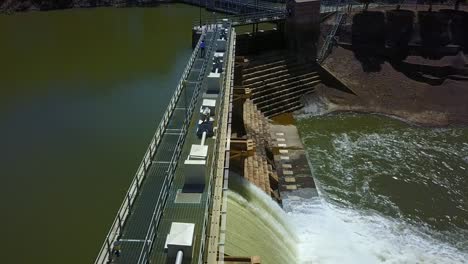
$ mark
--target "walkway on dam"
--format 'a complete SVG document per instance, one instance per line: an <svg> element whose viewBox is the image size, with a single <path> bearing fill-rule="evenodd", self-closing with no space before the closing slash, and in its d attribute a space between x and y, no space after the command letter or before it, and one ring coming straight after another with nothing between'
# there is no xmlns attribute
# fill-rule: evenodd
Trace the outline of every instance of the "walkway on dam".
<svg viewBox="0 0 468 264"><path fill-rule="evenodd" d="M238 26L255 24L260 23L266 23L278 21L286 19L286 13L282 11L277 11L275 12L263 12L251 14L243 14L237 15L225 16L230 22L232 26ZM209 25L215 23L216 19L208 19L206 20L202 20L203 25ZM194 21L194 28L199 27L199 21Z"/></svg>
<svg viewBox="0 0 468 264"><path fill-rule="evenodd" d="M208 9L229 14L236 14L234 15L243 14L247 14L269 12L284 12L286 5L282 3L271 2L262 0L207 0L182 0L182 2L204 7Z"/></svg>
<svg viewBox="0 0 468 264"><path fill-rule="evenodd" d="M251 6L255 0L242 1L240 0L227 0L223 1L214 1L215 10L217 10L231 15L224 15L223 18L228 18L232 26L239 26L263 23L271 23L287 19L288 13L285 4L262 1L259 1L259 9L254 9L250 12L245 12L239 9L239 6ZM357 10L362 9L362 4L353 0L344 1L332 0L321 1L320 10L321 16L323 17L336 12L342 14L350 10ZM217 19L209 19L203 18L194 22L194 28L199 27L201 22L204 25L214 24ZM200 6L200 1L196 0L184 0L182 1L196 5ZM201 2L201 6L205 8L206 2Z"/></svg>
<svg viewBox="0 0 468 264"><path fill-rule="evenodd" d="M95 263L105 263L112 259L112 263L147 263L149 259L154 240L162 215L168 196L173 197L174 193L168 193L175 174L181 174L180 170L176 170L180 155L184 146L184 142L188 131L191 136L194 130L193 125L192 114L198 106L198 96L202 87L202 83L207 74L207 69L211 60L216 41L217 29L204 31L202 37L206 44L206 55L201 59L200 52L200 40L194 51L181 80L173 98L170 103L166 114L161 122L163 129L158 129L152 141L140 167L113 224ZM117 257L112 253L113 243L120 240L121 255ZM196 211L183 209L173 213L185 215L194 215ZM158 233L156 246L160 245L161 239L167 235L167 230L162 233ZM167 222L162 220L161 230L165 230ZM155 263L164 263L157 260ZM202 199L206 199L206 194Z"/></svg>
<svg viewBox="0 0 468 264"><path fill-rule="evenodd" d="M224 135L230 134L223 128L228 124L226 107L230 104L231 92L229 82L225 80L232 77L228 76L223 79L218 96L209 98L216 100L216 106L214 118L214 126L216 130L214 137L206 139L205 143L208 147L208 156L206 160L205 175L205 184L202 189L194 190L186 190L185 179L186 175L190 172L185 169L185 157L188 157L193 144L199 145L201 141L195 133L197 124L199 120L199 114L193 114L188 131L178 164L175 171L174 180L169 191L169 195L151 251L150 263L168 263L168 253L165 247L166 238L170 231L172 223L176 222L181 223L190 223L195 224L194 237L191 255L185 257L186 263L203 263L205 257L208 250L207 243L209 223L210 216L215 217L209 213L211 203L213 208L216 203L215 184L215 175L223 177L225 176L217 170L220 167L215 163L221 161L224 165L224 152L221 151L221 146L228 144ZM231 71L233 63L233 49L226 48L223 63L226 75ZM233 41L232 38L234 38L228 26L227 41L229 47ZM207 87L207 83L203 81L201 87L200 93L206 92ZM194 109L200 109L204 99L199 99ZM213 51L206 56L213 59ZM209 237L218 237L213 234ZM231 63L231 67L226 65ZM215 36L219 33L215 32Z"/></svg>
<svg viewBox="0 0 468 264"><path fill-rule="evenodd" d="M191 120L191 115L198 104L196 104L201 87L201 83L206 75L206 70L208 62L207 58L211 58L210 53L214 42L213 38L215 34L214 32L209 32L205 34L207 54L204 58L199 58L199 50L195 53L197 58L186 80L186 83L180 96L157 151L153 159L145 180L141 187L140 193L132 209L128 220L123 229L120 241L122 242L121 251L121 255L115 263L146 263L149 258L155 235L158 241L165 239L168 232L156 235L166 199L173 200L174 193L169 193L169 189L176 170L178 161L183 159L179 159L184 142L186 134L193 135L193 127L189 127ZM162 230L169 230L170 223L161 220ZM177 210L178 214L194 214L195 212L188 210ZM152 263L164 263L161 260ZM169 223L169 228L165 227Z"/></svg>

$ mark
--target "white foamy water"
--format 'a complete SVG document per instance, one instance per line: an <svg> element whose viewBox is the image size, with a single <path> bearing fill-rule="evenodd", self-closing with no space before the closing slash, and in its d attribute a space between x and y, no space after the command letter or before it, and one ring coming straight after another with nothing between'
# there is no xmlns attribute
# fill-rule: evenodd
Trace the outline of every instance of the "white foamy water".
<svg viewBox="0 0 468 264"><path fill-rule="evenodd" d="M353 263L365 264L372 263L468 263L468 253L459 250L449 245L433 239L428 235L407 223L391 218L387 218L376 213L366 213L349 208L339 207L329 204L320 197L308 199L287 200L283 201L288 216L289 222L295 226L298 237L298 254L299 263L322 264Z"/></svg>
<svg viewBox="0 0 468 264"><path fill-rule="evenodd" d="M227 193L228 205L225 253L232 256L260 256L262 259L262 263L274 264L297 263L297 242L298 240L293 227L288 221L287 216L279 205L260 189L242 178L230 176L230 186L231 190Z"/></svg>
<svg viewBox="0 0 468 264"><path fill-rule="evenodd" d="M406 263L411 264L421 263L448 264L468 263L468 251L464 252L446 243L437 240L428 234L429 229L419 226L414 226L397 218L386 217L375 212L367 212L357 209L330 204L321 197L301 198L293 195L283 200L283 209L265 193L249 182L243 180L237 181L237 192L232 191L228 192L228 232L226 236L226 253L233 255L260 255L265 263L285 263L285 256L288 263L315 264L336 264L349 263L353 264L394 263Z"/></svg>

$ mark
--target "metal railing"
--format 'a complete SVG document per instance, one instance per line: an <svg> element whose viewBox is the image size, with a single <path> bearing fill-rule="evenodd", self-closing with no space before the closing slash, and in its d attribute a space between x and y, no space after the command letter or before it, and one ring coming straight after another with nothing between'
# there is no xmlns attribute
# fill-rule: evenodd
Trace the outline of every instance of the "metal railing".
<svg viewBox="0 0 468 264"><path fill-rule="evenodd" d="M271 22L284 19L286 18L286 11L275 11L273 12L268 12L252 13L237 15L232 15L223 17L230 21L231 26L236 26L249 24L256 23L260 23ZM208 25L218 23L220 23L220 19L211 18L213 19L206 19L202 20L203 25ZM201 21L197 20L193 22L193 27L199 27Z"/></svg>
<svg viewBox="0 0 468 264"><path fill-rule="evenodd" d="M285 4L279 3L275 3L266 1L258 0L214 0L216 1L208 0L180 0L183 2L216 10L228 13L235 14L239 14L248 12L267 11L277 11L285 9Z"/></svg>
<svg viewBox="0 0 468 264"><path fill-rule="evenodd" d="M180 79L176 89L162 118L155 133L152 138L143 159L140 164L121 205L109 231L95 261L96 264L105 263L112 257L112 243L120 237L122 229L126 222L133 204L140 190L143 181L151 165L151 162L158 148L169 121L172 115L182 91L184 83L188 76L199 51L202 38L200 38Z"/></svg>
<svg viewBox="0 0 468 264"><path fill-rule="evenodd" d="M228 191L229 172L230 154L230 146L231 128L232 120L233 98L234 80L235 58L231 62L230 83L229 87L225 87L230 90L229 102L224 102L229 104L227 120L227 132L226 130L227 138L226 146L224 154L225 156L223 171L223 186L222 195L221 216L221 220L220 233L225 233L226 224L227 218L227 196L226 192ZM224 252L225 236L220 235L219 239L220 238L218 246L219 263L222 264L224 263ZM232 44L231 52L235 53L236 43L235 33L234 32ZM232 55L235 56L235 54Z"/></svg>
<svg viewBox="0 0 468 264"><path fill-rule="evenodd" d="M216 164L221 154L226 156L226 153L219 153L219 147L220 143L226 143L224 142L220 142L221 138L220 134L221 132L220 126L223 121L222 118L224 114L224 107L226 103L231 103L224 100L224 96L227 88L232 92L232 84L229 88L226 84L228 78L232 78L233 72L234 67L230 67L232 72L227 72L223 81L222 88L220 94L220 98L222 98L217 116L216 122L218 125L218 134L215 143L213 147L213 151L214 155L211 161L211 169L207 189L208 190L207 197L207 205L205 209L203 225L202 232L202 236L200 240L200 249L198 263L203 264L204 263L205 251L207 246L206 239L209 235L209 231L210 215L209 213L212 209L212 194L214 193L214 189L215 185L213 183L218 168ZM234 56L236 37L234 29L229 27L230 32L229 37L227 43L232 43L232 47L229 47L228 52L226 58L229 56ZM228 63L234 64L234 60L230 60L226 59L224 63L224 69L228 69Z"/></svg>
<svg viewBox="0 0 468 264"><path fill-rule="evenodd" d="M217 0L214 7L217 8L224 9L228 11L232 10L234 11L241 12L243 8L247 8L256 12L267 11L280 11L285 9L285 4L275 4L271 2L267 2L259 0Z"/></svg>
<svg viewBox="0 0 468 264"><path fill-rule="evenodd" d="M322 63L323 61L329 53L336 34L336 33L343 22L344 21L346 20L347 14L340 11L337 15L335 23L333 27L327 36L323 45L319 52L318 56L317 57L317 61L318 63Z"/></svg>
<svg viewBox="0 0 468 264"><path fill-rule="evenodd" d="M149 258L158 226L160 221L161 216L169 195L169 191L174 178L174 176L186 137L187 132L190 125L193 112L196 105L208 64L209 60L209 55L208 58L204 60L203 64L197 79L196 87L189 106L188 107L188 112L185 118L181 132L176 145L175 151L171 159L169 167L167 171L167 177L165 177L162 190L159 195L156 206L153 211L151 222L148 228L144 243L137 263L148 263ZM215 41L217 34L217 27L215 27L213 33L212 39L206 54L211 54L212 50L215 45ZM199 45L203 37L201 37L197 46Z"/></svg>
<svg viewBox="0 0 468 264"><path fill-rule="evenodd" d="M220 130L218 130L215 142L213 146L213 152L214 154L211 161L211 169L207 189L207 199L206 203L207 205L205 208L203 224L200 241L200 247L198 263L203 264L204 262L203 258L204 258L206 243L207 231L209 215L209 212L211 208L212 185L212 181L216 167L215 163L219 157L218 148L220 141ZM223 113L224 100L222 99L225 92L225 81L228 77L227 73L224 78L222 86L219 95L221 99L218 108L216 123L219 127ZM228 35L228 39L227 43L229 43L232 37L232 33ZM223 64L223 68L226 69L227 61L229 60L225 60ZM226 53L226 58L232 54Z"/></svg>

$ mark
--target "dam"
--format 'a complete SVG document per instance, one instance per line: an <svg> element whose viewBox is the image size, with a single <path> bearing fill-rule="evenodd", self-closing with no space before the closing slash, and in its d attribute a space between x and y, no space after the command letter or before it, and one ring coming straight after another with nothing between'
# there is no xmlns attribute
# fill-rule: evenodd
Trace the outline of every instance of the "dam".
<svg viewBox="0 0 468 264"><path fill-rule="evenodd" d="M233 263L465 263L468 258L467 170L468 159L466 49L463 3L423 4L418 1L374 2L367 6L350 1L320 1L320 7L296 7L277 1L165 1L101 0L60 1L60 10L50 10L57 1L5 1L0 4L0 30L0 49L4 51L0 65L0 144L3 150L0 162L1 245L4 263Z"/></svg>
<svg viewBox="0 0 468 264"><path fill-rule="evenodd" d="M236 62L238 53L235 26L252 24L256 34L262 34L258 29L258 23L272 22L284 26L287 11L285 6L264 3L260 5L243 2L208 7L216 10L228 8L240 16L216 19L197 26L193 29L193 52L150 144L113 223L95 263L168 263L172 261L179 263L216 263L243 262L260 263L260 257L225 254L225 243L228 218L227 214L229 183L229 172L232 166L236 167L245 160L245 177L281 202L280 191L295 190L298 185L289 183L295 182L291 163L284 161L282 175L276 175L274 161L266 159L266 146L257 145L269 131L266 119L249 99L245 102L243 112L245 125L245 132L242 136L241 127L231 125L239 122L237 104L241 101L235 83L240 81L235 76ZM313 180L308 169L304 151L296 148L301 146L296 130L287 143L295 150L279 149L278 162L289 157L284 153L291 153L304 169L301 185L314 188ZM315 31L320 19L320 3L316 1L296 4L308 8L302 16L314 14L313 19L302 20L302 29L307 22ZM299 101L299 94L310 89L312 83L291 82L291 91L296 97L284 99L291 103ZM309 70L310 64L297 62L292 58L283 58L288 64L275 68L297 68L300 73ZM265 77L272 75L261 71L252 71L245 76L252 76L250 83L265 82ZM266 68L256 61L243 71ZM277 136L289 132L279 126L271 130ZM277 149L287 145L284 138L278 138ZM295 257L293 248L289 256L282 261ZM275 57L256 60L263 63ZM252 8L256 8L254 13L245 15ZM284 175L286 179L285 183L278 182ZM284 97L278 89L279 98ZM295 37L304 32L297 31ZM260 99L260 94L252 93ZM283 113L285 108L279 108Z"/></svg>
<svg viewBox="0 0 468 264"><path fill-rule="evenodd" d="M291 112L303 109L310 103L303 98L316 94L316 86L325 85L345 93L356 95L355 91L340 80L328 69L321 66L336 42L336 34L356 7L353 3L325 3L296 0L285 5L260 1L206 1L202 6L208 9L231 14L193 23L192 38L193 51L160 123L155 133L98 255L94 263L300 263L307 259L298 245L311 242L309 237L305 241L294 230L285 211L296 215L305 200L307 210L316 210L319 217L324 210L319 199L319 194L309 161L310 154L297 128L287 121ZM332 23L321 40L321 25L329 16L333 17ZM237 26L253 26L250 34L236 34ZM266 31L259 29L259 23L274 23L274 29ZM378 261L379 257L369 255L364 262ZM185 1L191 4L202 5L200 1Z"/></svg>
<svg viewBox="0 0 468 264"><path fill-rule="evenodd" d="M4 51L0 65L0 143L3 150L0 162L1 254L4 263L92 263L101 256L102 263L174 263L179 255L177 234L194 234L182 252L182 263L212 262L241 263L466 263L468 246L467 179L468 158L466 57L463 2L456 11L453 3L427 5L416 1L371 3L368 7L352 2L320 1L320 33L317 39L297 39L294 35L314 37L314 33L293 26L294 10L275 1L252 1L217 1L207 8L211 1L172 3L165 1L101 0L60 1L60 5L74 4L63 10L38 11L52 7L52 0L30 1L3 1L0 5L2 12L11 5L19 8L0 15L0 49ZM203 33L205 57L197 46ZM426 29L437 28L437 34Z"/></svg>

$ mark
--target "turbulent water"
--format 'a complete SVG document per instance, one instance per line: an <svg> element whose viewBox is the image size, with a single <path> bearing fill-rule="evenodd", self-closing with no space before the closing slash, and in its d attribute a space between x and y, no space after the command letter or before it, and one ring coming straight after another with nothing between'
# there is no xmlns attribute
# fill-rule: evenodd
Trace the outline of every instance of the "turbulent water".
<svg viewBox="0 0 468 264"><path fill-rule="evenodd" d="M468 130L459 128L443 129L431 129L412 127L397 121L383 117L370 115L336 115L324 117L316 117L299 121L299 128L308 153L313 173L319 188L320 196L308 199L293 195L283 202L283 210L256 187L247 183L235 184L228 197L228 232L226 236L226 253L237 255L260 255L263 263L461 263L468 263Z"/></svg>
<svg viewBox="0 0 468 264"><path fill-rule="evenodd" d="M459 250L450 244L444 243L427 234L425 228L414 226L404 221L384 216L376 212L369 212L365 210L355 210L330 204L318 197L310 200L286 201L291 210L288 215L290 223L294 225L299 236L298 263L435 263L465 263L468 258L468 254Z"/></svg>
<svg viewBox="0 0 468 264"><path fill-rule="evenodd" d="M317 117L300 121L299 128L308 153L314 175L321 191L321 197L310 200L301 199L285 201L285 208L300 237L299 255L302 263L467 263L468 259L468 130L459 128L443 129L416 128L384 117L364 115L338 115L340 116Z"/></svg>

